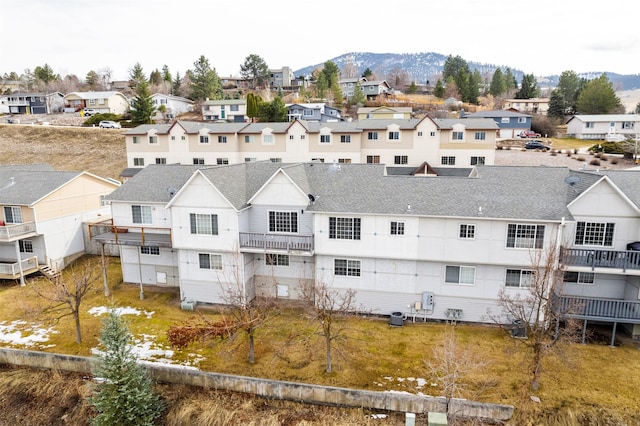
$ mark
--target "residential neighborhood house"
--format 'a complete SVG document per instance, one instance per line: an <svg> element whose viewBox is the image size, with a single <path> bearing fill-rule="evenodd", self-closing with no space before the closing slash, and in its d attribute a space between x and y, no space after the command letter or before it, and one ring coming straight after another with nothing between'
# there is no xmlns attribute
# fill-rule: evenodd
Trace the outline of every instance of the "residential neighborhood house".
<svg viewBox="0 0 640 426"><path fill-rule="evenodd" d="M226 303L225 292L231 287L251 301L257 294L285 300L303 299L304 289L322 283L339 292L355 291L356 304L362 311L383 315L399 313L406 319L487 322L489 312L507 325L518 319L502 315L498 294L526 297L539 265L534 260L549 250L558 253L563 281L550 301L563 316L585 321L600 321L622 329L640 339L640 174L628 171L573 171L563 167L530 167L476 166L468 177L389 176L382 164L274 163L267 161L221 166L152 165L145 168L106 198L111 202L112 216L100 234L93 232L96 243L119 246L124 281L132 284L178 286L183 306Z"/></svg>
<svg viewBox="0 0 640 426"><path fill-rule="evenodd" d="M24 283L24 276L40 271L50 273L61 270L85 252L85 240L83 232L83 223L103 219L109 214L110 210L103 202L103 198L117 188L119 184L85 172L56 171L48 165L0 165L0 279L19 279Z"/></svg>
<svg viewBox="0 0 640 426"><path fill-rule="evenodd" d="M531 115L529 115L517 112L504 110L490 110L488 111L481 111L474 113L466 113L462 110L461 115L465 118L480 118L491 119L495 121L499 128L498 138L517 138L523 130L531 130Z"/></svg>
<svg viewBox="0 0 640 426"><path fill-rule="evenodd" d="M22 92L0 95L0 113L9 114L48 114L62 111L64 103L63 96L60 92L36 92L32 93Z"/></svg>
<svg viewBox="0 0 640 426"><path fill-rule="evenodd" d="M412 118L413 108L411 107L392 107L383 105L379 107L359 107L357 111L358 120L371 119L408 119Z"/></svg>
<svg viewBox="0 0 640 426"><path fill-rule="evenodd" d="M602 114L600 115L575 115L570 118L567 123L567 136L579 139L594 140L604 140L609 135L617 134L634 138L640 134L640 114Z"/></svg>
<svg viewBox="0 0 640 426"><path fill-rule="evenodd" d="M225 100L206 100L202 105L202 116L205 121L216 121L241 122L249 121L249 118L246 114L247 110L246 99L227 99Z"/></svg>
<svg viewBox="0 0 640 426"><path fill-rule="evenodd" d="M73 92L69 93L64 96L65 112L72 112L79 111L85 108L93 109L101 113L110 113L119 115L123 114L129 110L130 104L126 96L119 92L113 91L101 91L97 92Z"/></svg>
<svg viewBox="0 0 640 426"><path fill-rule="evenodd" d="M153 106L155 107L157 113L161 114L166 119L172 119L181 114L193 111L194 102L189 99L182 97L158 93L156 93L151 96Z"/></svg>
<svg viewBox="0 0 640 426"><path fill-rule="evenodd" d="M517 112L532 114L546 114L549 108L549 98L530 98L528 99L505 99L503 106L503 109L507 110L511 110Z"/></svg>
<svg viewBox="0 0 640 426"><path fill-rule="evenodd" d="M343 121L340 109L329 106L324 103L294 103L292 104L285 104L288 110L288 121L303 120L310 122L334 122Z"/></svg>

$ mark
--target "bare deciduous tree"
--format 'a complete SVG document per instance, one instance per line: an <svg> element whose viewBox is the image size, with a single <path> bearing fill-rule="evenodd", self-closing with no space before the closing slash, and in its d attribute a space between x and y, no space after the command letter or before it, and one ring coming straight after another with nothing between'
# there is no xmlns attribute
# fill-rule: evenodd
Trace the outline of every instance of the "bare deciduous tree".
<svg viewBox="0 0 640 426"><path fill-rule="evenodd" d="M326 373L332 373L332 358L334 343L346 338L345 333L348 323L348 317L356 315L355 291L351 289L347 289L341 290L332 288L323 281L316 281L315 286L304 286L304 298L312 303L311 312L313 319L319 323L317 333L323 337L326 351Z"/></svg>
<svg viewBox="0 0 640 426"><path fill-rule="evenodd" d="M93 287L102 277L102 270L99 258L86 257L78 260L65 270L63 274L53 280L45 279L34 281L31 290L48 303L40 312L46 319L56 321L68 316L73 316L76 332L76 343L81 343L82 339L80 316L81 304Z"/></svg>
<svg viewBox="0 0 640 426"><path fill-rule="evenodd" d="M433 358L424 362L425 363L434 382L439 385L447 402L447 412L449 412L449 404L452 398L468 398L469 387L470 383L467 381L467 377L481 370L487 365L473 349L469 348L464 348L459 342L455 330L455 326L453 325L447 327L442 337L442 344L438 345L433 348ZM494 387L496 383L485 383L489 387Z"/></svg>
<svg viewBox="0 0 640 426"><path fill-rule="evenodd" d="M561 340L575 340L579 328L575 322L564 317L568 312L559 312L552 302L554 295L558 296L562 294L562 285L564 272L559 261L560 248L556 246L551 246L544 249L531 251L531 267L521 278L521 286L525 287L524 292L505 288L501 289L498 296L502 314L497 316L489 313L489 317L498 323L503 324L507 321L518 321L518 327L523 327L526 333L526 338L520 341L528 348L529 389L534 390L538 389L543 359L554 350L559 350L556 345ZM559 327L560 322L564 322L564 327Z"/></svg>

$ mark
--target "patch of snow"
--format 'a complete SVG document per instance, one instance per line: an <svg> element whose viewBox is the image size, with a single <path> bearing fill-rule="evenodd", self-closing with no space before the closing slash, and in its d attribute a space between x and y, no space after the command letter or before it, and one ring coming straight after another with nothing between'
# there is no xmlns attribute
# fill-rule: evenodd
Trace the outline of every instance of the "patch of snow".
<svg viewBox="0 0 640 426"><path fill-rule="evenodd" d="M118 316L127 315L135 315L139 316L143 313L149 320L155 312L154 311L150 312L144 311L131 307L119 307L111 308L104 306L92 307L94 308L89 309L88 313L95 316L100 316L109 312L112 308Z"/></svg>
<svg viewBox="0 0 640 426"><path fill-rule="evenodd" d="M388 416L385 414L371 414L371 418L374 419L386 419Z"/></svg>
<svg viewBox="0 0 640 426"><path fill-rule="evenodd" d="M17 320L7 324L5 321L0 322L0 343L10 344L11 345L32 347L37 346L42 347L41 343L48 342L50 334L59 333L51 327L45 328L41 324L31 323L21 320ZM48 345L45 347L51 347L55 345Z"/></svg>

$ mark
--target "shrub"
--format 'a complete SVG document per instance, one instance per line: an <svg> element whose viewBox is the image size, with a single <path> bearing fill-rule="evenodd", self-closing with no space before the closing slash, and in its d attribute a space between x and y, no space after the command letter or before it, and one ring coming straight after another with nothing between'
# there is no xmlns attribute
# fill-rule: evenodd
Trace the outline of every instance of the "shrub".
<svg viewBox="0 0 640 426"><path fill-rule="evenodd" d="M571 157L572 156L572 152L569 150L568 149L566 153L567 157Z"/></svg>
<svg viewBox="0 0 640 426"><path fill-rule="evenodd" d="M88 119L84 121L83 126L98 126L99 122L105 120L114 121L118 122L123 118L119 115L110 113L100 113L87 118Z"/></svg>
<svg viewBox="0 0 640 426"><path fill-rule="evenodd" d="M599 159L592 159L589 164L592 165L596 166L600 166L601 164Z"/></svg>
<svg viewBox="0 0 640 426"><path fill-rule="evenodd" d="M550 153L551 156L557 156L558 152L554 150L553 149Z"/></svg>
<svg viewBox="0 0 640 426"><path fill-rule="evenodd" d="M619 161L617 157L616 159L615 157L611 159L611 164L618 164Z"/></svg>
<svg viewBox="0 0 640 426"><path fill-rule="evenodd" d="M582 162L586 161L585 160L585 157L583 156L580 156L576 157L576 160Z"/></svg>
<svg viewBox="0 0 640 426"><path fill-rule="evenodd" d="M608 157L605 155L601 155L600 158L601 161L608 161Z"/></svg>

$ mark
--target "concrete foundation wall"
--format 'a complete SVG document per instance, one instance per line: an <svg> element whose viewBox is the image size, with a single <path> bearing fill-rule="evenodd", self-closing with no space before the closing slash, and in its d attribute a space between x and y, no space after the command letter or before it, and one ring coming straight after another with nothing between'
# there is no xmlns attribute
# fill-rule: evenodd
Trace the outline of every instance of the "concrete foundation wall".
<svg viewBox="0 0 640 426"><path fill-rule="evenodd" d="M448 411L446 398L415 395L404 393L370 391L314 385L212 373L176 367L160 366L144 364L152 376L158 382L181 384L252 394L271 399L287 400L310 404L363 408L370 408L400 412L420 413ZM10 364L18 366L68 371L90 374L97 358L84 357L5 348L0 348L0 364ZM502 422L511 419L515 407L506 405L490 404L452 398L449 402L449 414L454 416Z"/></svg>

